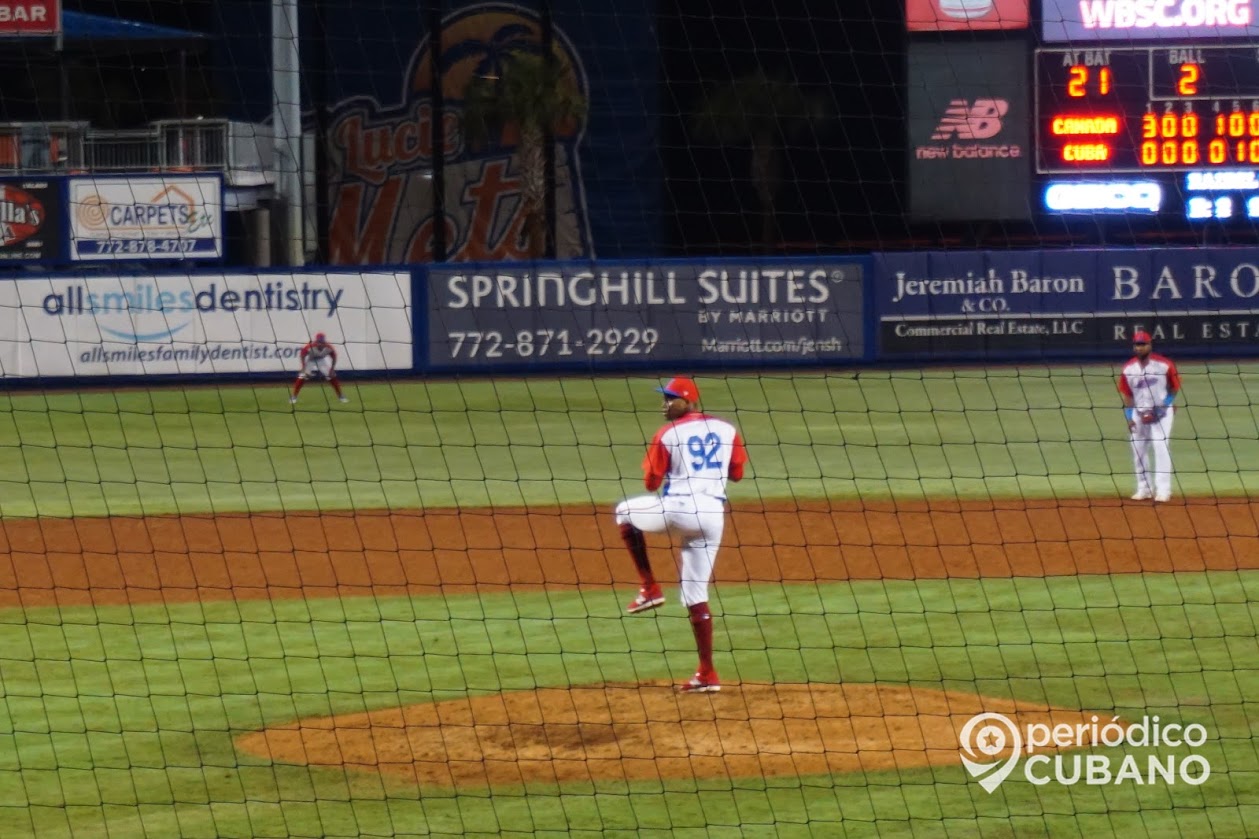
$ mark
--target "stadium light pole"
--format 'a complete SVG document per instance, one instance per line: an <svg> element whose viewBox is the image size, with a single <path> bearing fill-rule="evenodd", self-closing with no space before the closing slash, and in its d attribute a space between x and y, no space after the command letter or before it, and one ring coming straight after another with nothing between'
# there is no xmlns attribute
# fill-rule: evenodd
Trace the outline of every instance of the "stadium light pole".
<svg viewBox="0 0 1259 839"><path fill-rule="evenodd" d="M298 12L297 0L272 0L272 76L275 192L281 203L285 265L302 265L305 261L304 234L304 187L302 174L302 151L303 145Z"/></svg>
<svg viewBox="0 0 1259 839"><path fill-rule="evenodd" d="M547 259L556 260L558 249L557 212L557 182L555 138L555 126L548 122L543 126L544 144L544 214L545 236L544 254ZM555 63L554 44L554 26L551 0L542 0L540 11L541 39L544 65L549 69L553 68Z"/></svg>

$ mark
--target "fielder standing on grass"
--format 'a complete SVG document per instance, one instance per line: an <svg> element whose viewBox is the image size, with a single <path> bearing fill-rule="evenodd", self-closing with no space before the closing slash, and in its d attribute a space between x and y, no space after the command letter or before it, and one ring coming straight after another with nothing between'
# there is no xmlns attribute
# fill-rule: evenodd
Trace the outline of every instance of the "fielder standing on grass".
<svg viewBox="0 0 1259 839"><path fill-rule="evenodd" d="M727 480L741 481L748 458L743 441L733 424L699 411L699 390L692 379L677 377L658 390L664 395L663 412L667 421L652 439L643 462L645 487L653 493L624 500L615 507L615 520L641 579L640 593L627 607L627 613L636 614L660 607L666 600L650 566L644 532L676 534L682 541L680 571L681 599L688 610L700 662L693 677L677 687L683 693L719 692L721 683L713 662L713 629L707 594L725 524Z"/></svg>
<svg viewBox="0 0 1259 839"><path fill-rule="evenodd" d="M1156 502L1167 502L1171 499L1173 469L1169 443L1172 431L1174 416L1173 402L1181 388L1181 380L1175 365L1169 358L1152 352L1152 337L1148 332L1138 331L1133 335L1134 357L1125 364L1118 379L1118 388L1123 400L1125 415L1128 425L1136 479L1136 489L1132 500L1146 500L1153 497Z"/></svg>
<svg viewBox="0 0 1259 839"><path fill-rule="evenodd" d="M294 384L290 397L290 404L296 404L299 393L307 380L321 378L327 380L341 403L345 403L349 400L343 393L336 371L337 351L326 339L326 335L320 332L315 334L312 341L303 346L300 352L301 369Z"/></svg>

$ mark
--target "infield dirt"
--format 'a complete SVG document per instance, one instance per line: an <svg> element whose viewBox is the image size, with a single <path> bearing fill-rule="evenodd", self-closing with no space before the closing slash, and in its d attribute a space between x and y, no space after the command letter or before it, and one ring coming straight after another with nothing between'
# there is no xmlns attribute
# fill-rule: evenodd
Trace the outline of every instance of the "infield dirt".
<svg viewBox="0 0 1259 839"><path fill-rule="evenodd" d="M408 778L421 785L451 787L606 779L719 778L867 771L959 763L957 732L968 717L983 710L1007 713L1021 723L1087 721L1090 712L1020 704L976 695L888 685L728 684L721 694L679 697L668 684L571 686L466 698L338 717L306 719L237 737L240 752L276 762L349 767ZM584 507L5 520L0 528L0 606L107 605L207 600L451 594L525 589L624 586L627 600L638 583L607 509ZM1259 504L1248 499L1183 499L1162 505L1113 500L836 503L824 502L736 507L730 518L716 572L716 582L815 582L1103 574L1259 568ZM662 582L675 578L673 552L664 538L650 541Z"/></svg>
<svg viewBox="0 0 1259 839"><path fill-rule="evenodd" d="M480 593L522 588L636 587L637 581L608 511L587 506L560 508L245 514L180 516L5 520L0 528L0 606L95 605L225 599ZM730 517L716 571L716 582L823 582L849 580L966 578L1218 570L1259 568L1259 503L1248 499L1185 499L1166 504L1103 500L947 502L800 503L736 508ZM649 537L661 580L669 580L675 560L665 538Z"/></svg>

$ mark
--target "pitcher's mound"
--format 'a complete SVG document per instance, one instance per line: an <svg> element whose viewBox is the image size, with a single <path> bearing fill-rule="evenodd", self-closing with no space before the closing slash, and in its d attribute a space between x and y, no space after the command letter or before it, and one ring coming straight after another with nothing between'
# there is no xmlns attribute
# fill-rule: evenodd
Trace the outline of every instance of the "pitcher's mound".
<svg viewBox="0 0 1259 839"><path fill-rule="evenodd" d="M240 736L235 743L243 752L283 763L349 767L408 776L420 785L462 788L540 782L740 777L823 774L960 764L959 733L969 718L984 711L1005 714L1021 728L1031 723L1088 723L1094 714L947 691L866 684L736 684L712 694L680 695L667 683L550 688L473 697L335 717L313 718Z"/></svg>

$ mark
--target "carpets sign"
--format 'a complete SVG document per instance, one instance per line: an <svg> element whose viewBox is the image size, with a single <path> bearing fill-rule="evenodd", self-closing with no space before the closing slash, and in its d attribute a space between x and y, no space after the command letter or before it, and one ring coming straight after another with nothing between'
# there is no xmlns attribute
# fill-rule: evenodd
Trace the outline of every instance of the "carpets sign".
<svg viewBox="0 0 1259 839"><path fill-rule="evenodd" d="M69 178L70 234L70 257L77 261L220 259L223 255L223 207L221 178L213 176L109 177Z"/></svg>

